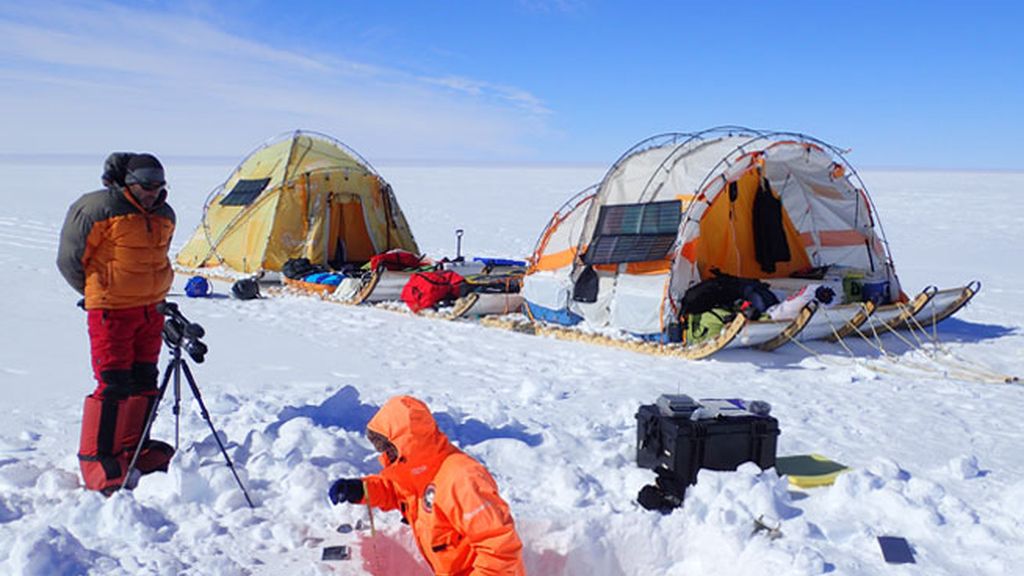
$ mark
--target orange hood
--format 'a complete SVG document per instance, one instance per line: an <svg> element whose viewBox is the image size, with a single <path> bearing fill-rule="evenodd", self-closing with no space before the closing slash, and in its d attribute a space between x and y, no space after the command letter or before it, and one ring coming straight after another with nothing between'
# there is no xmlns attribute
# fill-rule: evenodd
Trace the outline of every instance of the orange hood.
<svg viewBox="0 0 1024 576"><path fill-rule="evenodd" d="M459 451L438 428L435 419L424 402L410 396L396 396L387 401L367 425L367 429L385 436L397 449L399 458L393 463L388 463L385 457L381 454L381 461L384 466L383 475L413 490L423 488L430 482L443 460L448 456Z"/></svg>

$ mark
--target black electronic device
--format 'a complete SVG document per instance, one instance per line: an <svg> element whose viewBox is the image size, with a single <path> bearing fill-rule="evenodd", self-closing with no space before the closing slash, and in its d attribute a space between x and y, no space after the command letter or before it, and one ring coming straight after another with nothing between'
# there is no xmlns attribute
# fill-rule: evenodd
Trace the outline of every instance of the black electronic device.
<svg viewBox="0 0 1024 576"><path fill-rule="evenodd" d="M780 432L777 419L765 414L756 414L723 400L695 401L686 395L662 396L655 404L640 406L637 415L637 466L655 471L658 477L653 488L667 496L666 502L653 508L671 508L681 503L687 486L696 484L698 470L733 471L746 462L753 462L764 470L775 465L777 438ZM652 502L650 493L641 503L647 502Z"/></svg>
<svg viewBox="0 0 1024 576"><path fill-rule="evenodd" d="M328 546L323 548L321 560L326 561L333 561L348 560L351 556L351 551L349 547L345 545L338 545L336 546Z"/></svg>

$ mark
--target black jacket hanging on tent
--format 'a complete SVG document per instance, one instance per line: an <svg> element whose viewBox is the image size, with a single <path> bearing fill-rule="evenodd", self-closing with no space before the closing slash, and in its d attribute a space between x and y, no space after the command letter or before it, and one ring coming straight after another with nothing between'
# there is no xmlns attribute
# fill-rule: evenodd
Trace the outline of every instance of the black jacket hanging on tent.
<svg viewBox="0 0 1024 576"><path fill-rule="evenodd" d="M769 273L775 272L775 263L781 261L789 261L791 256L786 237L782 219L782 201L774 196L767 178L761 178L755 197L753 205L753 232L755 247L755 256L761 267L762 271Z"/></svg>

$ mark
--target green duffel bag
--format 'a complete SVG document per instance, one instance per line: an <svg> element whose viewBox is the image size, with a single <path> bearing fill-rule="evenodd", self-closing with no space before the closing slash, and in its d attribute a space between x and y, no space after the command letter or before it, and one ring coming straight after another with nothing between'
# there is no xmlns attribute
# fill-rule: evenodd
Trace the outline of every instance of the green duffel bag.
<svg viewBox="0 0 1024 576"><path fill-rule="evenodd" d="M735 318L736 313L731 310L724 308L715 308L706 312L687 316L686 343L691 345L702 342L715 337L721 332L723 328Z"/></svg>

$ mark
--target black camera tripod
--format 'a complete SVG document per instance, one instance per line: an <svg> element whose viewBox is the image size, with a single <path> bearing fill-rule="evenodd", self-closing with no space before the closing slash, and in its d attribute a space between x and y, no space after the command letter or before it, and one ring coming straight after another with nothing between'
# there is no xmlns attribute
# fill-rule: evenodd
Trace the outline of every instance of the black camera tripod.
<svg viewBox="0 0 1024 576"><path fill-rule="evenodd" d="M202 363L208 348L200 339L206 333L200 325L189 321L178 309L177 303L164 302L157 305L157 310L166 317L163 333L163 337L169 348L172 356L164 373L157 397L148 416L142 435L128 467L129 472L133 469L141 452L144 441L148 437L158 409L173 375L175 430L175 452L178 450L181 390L181 375L183 372L193 396L200 408L200 413L208 425L224 458L251 509L255 507L232 462L214 426L193 375L182 354L183 346L196 363ZM127 473L120 488L125 488L129 477Z"/></svg>

